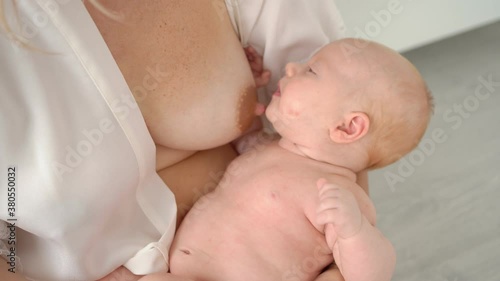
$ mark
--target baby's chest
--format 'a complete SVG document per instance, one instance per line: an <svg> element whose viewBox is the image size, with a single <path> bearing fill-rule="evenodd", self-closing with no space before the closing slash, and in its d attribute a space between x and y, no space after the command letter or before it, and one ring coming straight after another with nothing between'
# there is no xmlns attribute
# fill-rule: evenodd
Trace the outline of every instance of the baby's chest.
<svg viewBox="0 0 500 281"><path fill-rule="evenodd" d="M295 169L284 163L279 165L253 170L240 177L236 176L233 179L229 178L227 192L228 197L241 208L253 210L253 214L257 217L262 216L263 219L278 220L289 220L284 218L286 217L303 218L305 209L310 209L317 205L318 201L317 189L315 184L318 175L305 167L299 170ZM228 175L232 175L229 169ZM221 187L224 189L224 182Z"/></svg>

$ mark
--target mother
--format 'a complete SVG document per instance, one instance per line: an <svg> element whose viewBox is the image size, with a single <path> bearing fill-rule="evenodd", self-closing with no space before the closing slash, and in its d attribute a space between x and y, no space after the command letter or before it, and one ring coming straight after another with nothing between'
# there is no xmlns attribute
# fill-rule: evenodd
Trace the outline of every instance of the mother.
<svg viewBox="0 0 500 281"><path fill-rule="evenodd" d="M291 3L248 1L238 7L228 5L234 16L230 17L223 0L105 1L106 9L122 13L123 23L114 21L85 1L87 12L79 1L60 1L57 9L47 1L21 2L17 8L22 20L46 15L49 20L28 43L35 47L13 51L6 41L0 41L3 61L2 90L1 110L13 118L7 123L2 119L0 129L12 133L1 145L8 163L16 165L25 192L18 194L18 245L17 254L27 276L46 280L86 280L99 278L122 264L139 275L164 269L176 218L172 195L155 173L153 141L156 146L156 171L174 193L181 215L198 196L214 187L227 165L237 154L228 143L238 137L252 123L256 100L255 84L240 41L259 46L276 77L286 61L302 59L339 34L329 32L337 26L322 27L331 23L332 18L325 19L333 5L330 1L319 1L315 4L298 1L294 7ZM305 17L307 25L296 15L309 12L319 17ZM1 220L7 220L7 215L1 212ZM130 90L139 108L130 98ZM1 267L0 277L7 272ZM274 32L264 32L272 28L274 22ZM281 34L283 41L275 40Z"/></svg>
<svg viewBox="0 0 500 281"><path fill-rule="evenodd" d="M106 5L109 9L123 13L127 24L121 24L106 17L91 5L86 5L92 17L108 46L137 102L156 147L156 168L162 178L176 196L177 204L185 208L192 203L193 191L215 181L227 165L237 154L228 143L240 136L252 123L257 99L254 80L245 55L240 43L234 33L228 14L219 14L219 8L225 3L218 1L149 1L148 5L141 1L107 1ZM158 70L158 79L147 79L150 69Z"/></svg>

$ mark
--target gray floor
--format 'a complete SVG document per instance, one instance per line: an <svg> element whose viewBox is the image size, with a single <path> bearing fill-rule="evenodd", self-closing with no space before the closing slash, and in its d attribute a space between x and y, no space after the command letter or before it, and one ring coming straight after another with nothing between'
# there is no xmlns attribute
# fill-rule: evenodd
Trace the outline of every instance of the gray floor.
<svg viewBox="0 0 500 281"><path fill-rule="evenodd" d="M393 280L416 281L500 281L500 22L420 48L404 54L421 72L434 95L436 107L434 117L424 138L426 146L418 149L400 161L384 169L372 172L370 176L370 191L378 211L378 226L394 244L398 255L397 267ZM497 81L494 87L479 86L481 79ZM477 87L481 87L477 97L475 93Z"/></svg>

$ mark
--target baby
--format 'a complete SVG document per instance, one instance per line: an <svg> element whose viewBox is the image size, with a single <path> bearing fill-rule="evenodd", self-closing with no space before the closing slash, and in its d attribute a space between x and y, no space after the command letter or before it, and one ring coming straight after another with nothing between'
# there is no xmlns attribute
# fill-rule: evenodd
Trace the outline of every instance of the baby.
<svg viewBox="0 0 500 281"><path fill-rule="evenodd" d="M146 276L140 280L248 281L283 280L304 281L315 280L328 265L335 261L345 280L390 280L395 266L395 254L392 245L375 227L375 208L367 195L356 183L356 173L368 168L372 169L390 164L413 149L423 135L429 121L432 103L424 82L412 64L394 51L372 42L358 48L354 39L344 39L325 46L305 64L287 64L285 77L280 80L279 87L266 111L266 115L282 138L278 141L251 150L233 161L216 189L200 199L186 216L177 232L170 250L170 272Z"/></svg>

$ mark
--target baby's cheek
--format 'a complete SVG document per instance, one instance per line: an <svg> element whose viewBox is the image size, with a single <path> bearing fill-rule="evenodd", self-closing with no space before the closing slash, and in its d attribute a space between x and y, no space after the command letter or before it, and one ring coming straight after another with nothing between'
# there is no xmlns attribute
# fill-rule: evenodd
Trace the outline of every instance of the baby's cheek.
<svg viewBox="0 0 500 281"><path fill-rule="evenodd" d="M293 102L285 103L283 105L283 115L291 119L295 119L299 117L301 115L302 109L301 103L296 101L291 101Z"/></svg>

